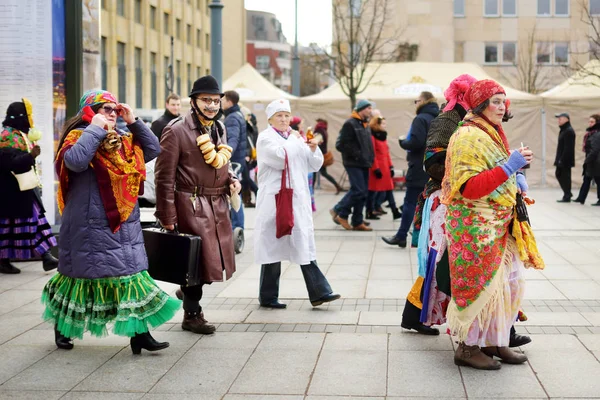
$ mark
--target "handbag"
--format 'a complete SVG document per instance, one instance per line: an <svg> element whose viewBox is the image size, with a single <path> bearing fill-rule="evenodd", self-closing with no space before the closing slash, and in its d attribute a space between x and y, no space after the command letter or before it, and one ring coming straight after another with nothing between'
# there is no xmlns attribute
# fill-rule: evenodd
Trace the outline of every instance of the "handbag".
<svg viewBox="0 0 600 400"><path fill-rule="evenodd" d="M331 151L327 151L324 155L324 158L323 167L327 167L333 164L334 163L334 159L333 154Z"/></svg>
<svg viewBox="0 0 600 400"><path fill-rule="evenodd" d="M516 207L517 220L520 222L528 222L530 225L530 222L526 205L524 200L521 194L517 192L516 199L516 204L515 209Z"/></svg>
<svg viewBox="0 0 600 400"><path fill-rule="evenodd" d="M276 238L278 239L287 235L291 235L294 224L293 207L293 190L291 187L291 181L289 169L289 164L287 152L284 149L285 155L284 168L282 172L281 185L280 191L275 195L276 205Z"/></svg>
<svg viewBox="0 0 600 400"><path fill-rule="evenodd" d="M40 186L40 181L34 166L32 166L30 170L24 173L15 174L13 171L13 174L17 180L19 187L20 191L27 191L35 188ZM30 143L26 135L22 131L20 136L22 136L27 146L28 152L30 152Z"/></svg>
<svg viewBox="0 0 600 400"><path fill-rule="evenodd" d="M143 229L143 234L146 251L148 259L148 273L154 279L172 283L184 286L195 286L200 284L202 276L200 264L201 260L201 238L198 236L180 233L176 230L170 231L157 227Z"/></svg>

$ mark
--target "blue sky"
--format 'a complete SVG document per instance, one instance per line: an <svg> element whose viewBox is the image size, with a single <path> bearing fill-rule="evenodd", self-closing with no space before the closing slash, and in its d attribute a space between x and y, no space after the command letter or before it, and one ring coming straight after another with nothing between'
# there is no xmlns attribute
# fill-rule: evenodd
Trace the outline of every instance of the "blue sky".
<svg viewBox="0 0 600 400"><path fill-rule="evenodd" d="M331 0L298 0L298 40L301 45L307 45L313 42L323 45L327 45L331 43L332 32L331 9ZM246 9L253 10L266 11L274 13L282 24L283 31L286 37L292 45L294 41L294 10L295 0L245 0Z"/></svg>

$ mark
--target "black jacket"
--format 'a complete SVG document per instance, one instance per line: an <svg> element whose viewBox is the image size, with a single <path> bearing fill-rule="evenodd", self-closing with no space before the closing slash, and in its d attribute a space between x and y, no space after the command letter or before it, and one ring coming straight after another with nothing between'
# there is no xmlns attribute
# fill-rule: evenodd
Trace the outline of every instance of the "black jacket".
<svg viewBox="0 0 600 400"><path fill-rule="evenodd" d="M600 130L590 134L587 141L590 145L586 147L586 156L584 166L585 175L589 177L600 177ZM589 147L589 153L587 150Z"/></svg>
<svg viewBox="0 0 600 400"><path fill-rule="evenodd" d="M370 128L363 125L363 121L355 118L351 118L346 120L340 132L336 142L336 149L341 153L344 167L370 168L374 160L374 151L371 136Z"/></svg>
<svg viewBox="0 0 600 400"><path fill-rule="evenodd" d="M33 205L35 201L39 204L42 214L44 211L42 202L37 189L25 191L20 191L18 183L12 172L17 174L28 172L35 163L34 159L29 153L13 148L2 148L0 151L0 186L1 190L0 199L0 218L31 218L33 215Z"/></svg>
<svg viewBox="0 0 600 400"><path fill-rule="evenodd" d="M151 128L152 132L160 139L164 128L174 119L179 117L171 113L167 110L165 110L164 114L156 120L151 124Z"/></svg>
<svg viewBox="0 0 600 400"><path fill-rule="evenodd" d="M439 115L439 107L437 103L432 102L425 104L418 109L417 114L412 123L410 129L409 134L407 138L399 141L400 146L408 152L407 158L408 162L408 171L406 177L406 187L418 187L423 188L426 184L429 178L423 167L423 162L425 153L427 137L431 122L435 118Z"/></svg>
<svg viewBox="0 0 600 400"><path fill-rule="evenodd" d="M560 132L558 138L557 150L554 165L560 168L570 168L575 166L575 142L576 138L574 130L569 121L560 127Z"/></svg>

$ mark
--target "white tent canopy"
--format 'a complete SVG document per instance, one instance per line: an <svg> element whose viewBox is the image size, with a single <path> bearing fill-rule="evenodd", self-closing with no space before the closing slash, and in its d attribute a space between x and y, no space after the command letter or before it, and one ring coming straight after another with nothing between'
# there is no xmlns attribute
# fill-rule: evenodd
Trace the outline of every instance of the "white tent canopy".
<svg viewBox="0 0 600 400"><path fill-rule="evenodd" d="M541 94L542 97L551 101L570 100L586 100L593 99L600 100L600 61L596 60L592 60L587 63L580 71L578 71L559 85Z"/></svg>
<svg viewBox="0 0 600 400"><path fill-rule="evenodd" d="M469 74L478 79L492 79L479 65L472 63L444 63L422 62L408 62L404 63L375 63L368 66L364 75L365 81L360 85L367 88L358 97L376 101L380 99L414 99L423 91L431 91L438 99L443 99L443 92L454 78L462 74ZM310 100L329 100L348 99L338 83L317 94L303 99ZM504 86L511 101L517 100L536 101L536 96L508 87ZM365 79L372 76L370 83Z"/></svg>
<svg viewBox="0 0 600 400"><path fill-rule="evenodd" d="M244 102L253 102L258 100L265 101L270 101L281 98L290 99L296 99L296 97L278 88L266 79L254 68L248 62L243 66L223 83L223 91L234 90L240 95L240 100Z"/></svg>

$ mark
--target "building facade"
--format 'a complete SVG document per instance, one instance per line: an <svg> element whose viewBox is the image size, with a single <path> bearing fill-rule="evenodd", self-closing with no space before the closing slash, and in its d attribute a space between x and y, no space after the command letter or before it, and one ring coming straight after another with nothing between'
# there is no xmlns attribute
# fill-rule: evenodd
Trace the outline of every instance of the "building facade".
<svg viewBox="0 0 600 400"><path fill-rule="evenodd" d="M160 109L164 107L164 101L171 91L185 97L190 92L194 81L199 77L210 73L210 0L101 0L101 44L100 55L102 67L102 87L114 93L120 101L126 102L136 109ZM223 29L224 61L223 75L225 79L243 65L245 58L245 29ZM236 27L245 24L243 0L228 0L223 11L224 24L230 24ZM167 81L172 53L173 57L172 67L173 75L172 83ZM226 48L241 49L229 52Z"/></svg>
<svg viewBox="0 0 600 400"><path fill-rule="evenodd" d="M539 92L552 87L561 82L573 69L589 60L590 44L594 35L588 23L587 11L600 16L600 0L389 0L385 33L387 39L396 36L400 39L389 45L387 51L396 53L398 45L415 45L417 50L416 61L435 62L471 62L479 64L493 77L525 91ZM359 0L350 0L351 4L358 10L363 3Z"/></svg>
<svg viewBox="0 0 600 400"><path fill-rule="evenodd" d="M247 61L256 69L268 80L275 85L283 90L290 92L292 88L291 73L291 63L292 47L287 41L282 31L281 24L273 14L265 12L246 10L246 23L247 31L246 35Z"/></svg>

